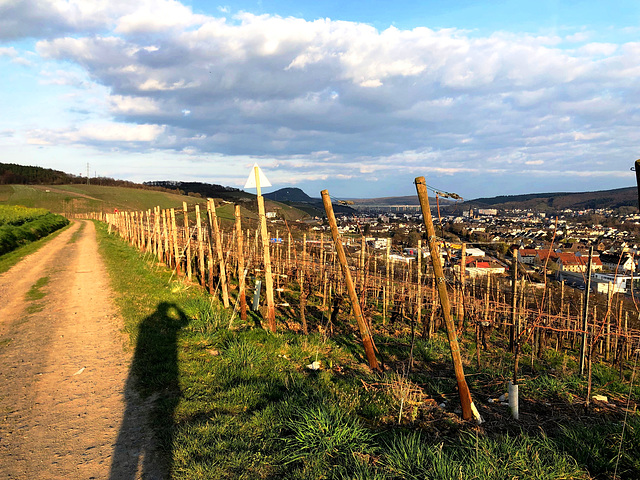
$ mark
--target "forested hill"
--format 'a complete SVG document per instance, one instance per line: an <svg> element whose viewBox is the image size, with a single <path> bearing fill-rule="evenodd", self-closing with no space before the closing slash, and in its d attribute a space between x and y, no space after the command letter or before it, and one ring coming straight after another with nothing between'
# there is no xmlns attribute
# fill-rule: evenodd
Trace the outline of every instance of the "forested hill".
<svg viewBox="0 0 640 480"><path fill-rule="evenodd" d="M52 185L82 183L86 183L86 178L71 175L61 171L45 168L33 166L28 166L6 163L0 163L0 184L31 184Z"/></svg>
<svg viewBox="0 0 640 480"><path fill-rule="evenodd" d="M0 163L0 185L58 185L81 184L87 183L87 178L70 174L57 170L34 166L28 166L6 163ZM150 186L129 181L123 180L119 180L107 177L91 177L88 182L93 185L126 187L149 190L164 191L171 193L179 193L175 187Z"/></svg>

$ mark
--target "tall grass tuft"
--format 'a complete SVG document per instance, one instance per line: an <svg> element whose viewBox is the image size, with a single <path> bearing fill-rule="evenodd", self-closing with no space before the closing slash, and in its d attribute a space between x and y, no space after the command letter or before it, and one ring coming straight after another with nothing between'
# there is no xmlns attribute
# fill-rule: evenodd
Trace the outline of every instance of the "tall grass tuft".
<svg viewBox="0 0 640 480"><path fill-rule="evenodd" d="M191 320L187 329L196 333L209 334L214 332L228 325L228 314L221 308L219 304L213 302L213 297L209 298L200 296L187 300L184 304L183 308L185 313Z"/></svg>
<svg viewBox="0 0 640 480"><path fill-rule="evenodd" d="M283 464L287 465L299 462L320 468L325 467L344 467L355 464L354 454L359 453L365 454L371 449L373 442L373 436L368 429L362 426L357 418L347 414L336 406L329 404L322 404L307 408L297 408L294 416L285 422L285 428L291 433L284 437Z"/></svg>
<svg viewBox="0 0 640 480"><path fill-rule="evenodd" d="M637 454L640 450L640 420L636 417L631 417L627 424L621 446L621 439L623 424L619 422L610 422L593 425L576 424L571 426L562 426L559 435L554 439L557 446L561 450L572 456L579 464L588 469L591 474L597 476L603 476L614 471L620 446L620 458L617 478L628 479L637 479L640 471L640 459Z"/></svg>

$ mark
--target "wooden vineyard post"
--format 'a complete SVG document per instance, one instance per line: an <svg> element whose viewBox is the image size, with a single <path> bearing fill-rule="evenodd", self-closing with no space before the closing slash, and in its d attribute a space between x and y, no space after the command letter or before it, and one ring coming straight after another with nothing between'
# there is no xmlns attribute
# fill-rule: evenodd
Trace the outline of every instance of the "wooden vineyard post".
<svg viewBox="0 0 640 480"><path fill-rule="evenodd" d="M169 238L167 226L167 213L166 209L162 209L162 236L164 244L163 253L165 263L170 266L170 260Z"/></svg>
<svg viewBox="0 0 640 480"><path fill-rule="evenodd" d="M334 243L338 256L352 306L352 309L357 323L359 327L365 352L369 365L372 370L379 370L378 362L374 350L373 340L367 324L363 316L357 294L354 286L344 250L339 233L328 190L323 190L321 193L324 206L330 226Z"/></svg>
<svg viewBox="0 0 640 480"><path fill-rule="evenodd" d="M171 258L173 254L173 238L171 235L171 213L166 208L163 212L163 216L166 227L164 230L165 240L164 239L165 253L165 263L170 267L168 268L173 268L173 266Z"/></svg>
<svg viewBox="0 0 640 480"><path fill-rule="evenodd" d="M458 326L458 331L462 331L464 324L464 317L465 313L464 308L465 284L466 264L466 243L462 243L461 252L460 279L460 302Z"/></svg>
<svg viewBox="0 0 640 480"><path fill-rule="evenodd" d="M423 338L426 338L425 331L425 327L422 323L422 261L422 240L420 239L418 240L417 263L417 291L416 298L417 302L416 311L416 322L418 325L422 325L423 333Z"/></svg>
<svg viewBox="0 0 640 480"><path fill-rule="evenodd" d="M306 233L304 234L303 235L302 256L302 265L300 269L300 283L302 286L303 279L304 273L305 275L306 263L307 252L306 249L307 237Z"/></svg>
<svg viewBox="0 0 640 480"><path fill-rule="evenodd" d="M197 234L198 250L199 271L200 277L200 283L204 288L205 284L205 267L204 250L203 235L201 221L200 209L198 204L195 205Z"/></svg>
<svg viewBox="0 0 640 480"><path fill-rule="evenodd" d="M146 241L145 250L146 252L150 252L152 248L152 232L150 223L151 211L149 208L145 213L146 213Z"/></svg>
<svg viewBox="0 0 640 480"><path fill-rule="evenodd" d="M383 325L386 324L386 318L388 310L389 301L390 293L390 261L391 239L387 237L386 254L386 267L385 271L386 277L386 286L383 291Z"/></svg>
<svg viewBox="0 0 640 480"><path fill-rule="evenodd" d="M171 223L173 239L174 253L176 270L179 275L181 273L180 260L180 254L179 250L177 232L177 228L175 214L175 209L171 208L170 212L171 218Z"/></svg>
<svg viewBox="0 0 640 480"><path fill-rule="evenodd" d="M291 250L292 236L290 231L288 231L287 244L287 264L286 268L288 273L290 272L291 266Z"/></svg>
<svg viewBox="0 0 640 480"><path fill-rule="evenodd" d="M589 251L589 256L586 274L586 285L584 297L584 308L582 314L582 340L580 354L580 376L584 375L586 351L587 349L588 320L589 300L589 296L591 285L591 272L593 253L593 246L590 246Z"/></svg>
<svg viewBox="0 0 640 480"><path fill-rule="evenodd" d="M188 210L187 203L183 201L184 226L185 248L185 255L186 271L188 279L191 280L192 278L191 255L191 235L189 226L188 215Z"/></svg>
<svg viewBox="0 0 640 480"><path fill-rule="evenodd" d="M610 337L611 333L611 318L613 314L612 308L613 304L612 300L613 292L613 282L608 282L608 293L607 308L605 316L606 324L605 349L605 360L608 361L610 360L611 345L611 341Z"/></svg>
<svg viewBox="0 0 640 480"><path fill-rule="evenodd" d="M160 223L160 206L155 207L154 213L155 225L155 252L157 256L159 262L162 261L162 255L163 257L162 249Z"/></svg>
<svg viewBox="0 0 640 480"><path fill-rule="evenodd" d="M365 292L366 291L364 283L365 279L365 252L366 244L364 235L362 235L361 240L361 246L359 270L359 283L361 295L363 298L363 302L366 303Z"/></svg>
<svg viewBox="0 0 640 480"><path fill-rule="evenodd" d="M273 291L273 279L272 275L268 233L266 221L266 216L264 204L264 199L261 194L260 175L260 170L257 164L253 167L253 173L255 180L255 186L257 190L257 199L260 223L260 229L262 241L263 258L265 269L265 286L267 302L267 318L270 330L275 333L276 332L275 309Z"/></svg>
<svg viewBox="0 0 640 480"><path fill-rule="evenodd" d="M244 322L247 318L247 310L245 288L245 281L246 275L244 263L243 238L241 222L241 218L240 205L235 205L235 223L237 247L237 266L238 282L239 286L238 290L238 294L240 309L240 316Z"/></svg>
<svg viewBox="0 0 640 480"><path fill-rule="evenodd" d="M517 347L519 335L519 331L517 319L517 259L518 251L515 247L512 251L513 258L512 265L512 282L511 315L510 347L511 352L515 352L518 347Z"/></svg>
<svg viewBox="0 0 640 480"><path fill-rule="evenodd" d="M429 203L426 183L424 177L416 177L415 183L423 215L424 222L427 233L432 265L441 303L442 311L446 326L452 359L458 387L463 417L466 421L475 418L479 424L482 420L473 402L465 377L455 326L451 314L449 300L438 249Z"/></svg>
<svg viewBox="0 0 640 480"><path fill-rule="evenodd" d="M207 201L207 208L209 217L209 221L212 228L215 241L215 247L219 265L219 271L224 308L229 308L229 300L227 278L225 264L219 226L218 223L214 200L210 198Z"/></svg>

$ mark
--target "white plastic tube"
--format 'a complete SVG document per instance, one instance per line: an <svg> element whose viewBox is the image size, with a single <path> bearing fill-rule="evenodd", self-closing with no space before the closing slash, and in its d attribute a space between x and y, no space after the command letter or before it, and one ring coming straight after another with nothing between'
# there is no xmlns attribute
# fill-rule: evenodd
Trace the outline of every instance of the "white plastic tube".
<svg viewBox="0 0 640 480"><path fill-rule="evenodd" d="M518 393L518 385L511 382L513 381L509 381L508 386L508 397L509 405L512 415L515 420L519 420Z"/></svg>

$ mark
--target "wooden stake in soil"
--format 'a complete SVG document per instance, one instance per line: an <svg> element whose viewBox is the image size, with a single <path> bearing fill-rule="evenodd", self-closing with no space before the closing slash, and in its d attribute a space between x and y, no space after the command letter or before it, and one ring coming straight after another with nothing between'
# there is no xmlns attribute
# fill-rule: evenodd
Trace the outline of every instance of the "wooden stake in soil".
<svg viewBox="0 0 640 480"><path fill-rule="evenodd" d="M174 252L176 271L179 275L180 273L181 266L179 249L178 243L177 232L177 228L175 214L175 209L171 208L170 212L171 218L171 225L173 242Z"/></svg>
<svg viewBox="0 0 640 480"><path fill-rule="evenodd" d="M262 241L264 268L265 266L265 286L267 301L267 318L270 330L275 333L276 332L275 309L273 290L273 280L271 266L268 231L266 221L266 216L263 196L261 195L260 174L260 170L257 164L254 167L255 186L257 190L257 199L260 223L260 229Z"/></svg>
<svg viewBox="0 0 640 480"><path fill-rule="evenodd" d="M200 209L198 204L195 205L196 219L197 234L198 250L199 270L200 276L200 283L203 287L205 284L205 269L204 248L202 228L201 221Z"/></svg>
<svg viewBox="0 0 640 480"><path fill-rule="evenodd" d="M184 226L185 231L184 235L185 237L185 245L186 257L185 257L187 277L190 281L192 278L191 255L191 236L188 219L188 214L187 203L183 201Z"/></svg>
<svg viewBox="0 0 640 480"><path fill-rule="evenodd" d="M422 326L423 332L423 338L426 337L425 333L426 329L424 325L422 325L422 286L422 241L420 238L418 241L417 264L417 292L416 323Z"/></svg>
<svg viewBox="0 0 640 480"><path fill-rule="evenodd" d="M237 270L239 287L238 290L238 295L240 307L240 316L244 322L247 318L247 309L245 289L245 279L246 275L244 263L243 241L243 237L241 223L240 205L235 205L235 223L237 246Z"/></svg>
<svg viewBox="0 0 640 480"><path fill-rule="evenodd" d="M352 279L346 256L343 248L331 202L328 190L323 190L321 193L325 210L328 218L335 246L345 280L352 306L353 312L359 327L366 355L371 369L375 370L379 370L378 362L375 355L372 337L367 324L363 316L357 294Z"/></svg>
<svg viewBox="0 0 640 480"><path fill-rule="evenodd" d="M463 416L464 420L470 420L475 417L478 422L482 421L480 416L472 401L471 396L464 374L463 366L458 342L455 325L451 316L449 300L447 290L440 259L429 203L425 177L416 177L415 182L417 191L420 201L425 226L427 231L431 260L438 289L449 342L450 349L456 377L459 393Z"/></svg>
<svg viewBox="0 0 640 480"><path fill-rule="evenodd" d="M512 251L513 258L512 265L512 294L511 315L510 350L515 353L519 340L519 326L517 320L517 263L518 249L514 248ZM514 381L517 385L517 381Z"/></svg>
<svg viewBox="0 0 640 480"><path fill-rule="evenodd" d="M224 308L229 308L229 300L226 271L222 245L214 200L210 198L207 201L207 208L209 217L209 221L212 228L215 242L215 246L219 267L219 272Z"/></svg>
<svg viewBox="0 0 640 480"><path fill-rule="evenodd" d="M589 296L591 285L591 273L593 253L593 246L590 246L589 251L589 256L586 274L586 285L584 297L584 309L582 313L582 341L580 355L580 376L584 375L586 351L587 349L587 326L589 303Z"/></svg>
<svg viewBox="0 0 640 480"><path fill-rule="evenodd" d="M459 311L458 330L462 331L464 324L464 314L465 316L464 307L465 286L466 278L465 280L466 266L466 243L462 243L461 253L460 276L460 306Z"/></svg>

